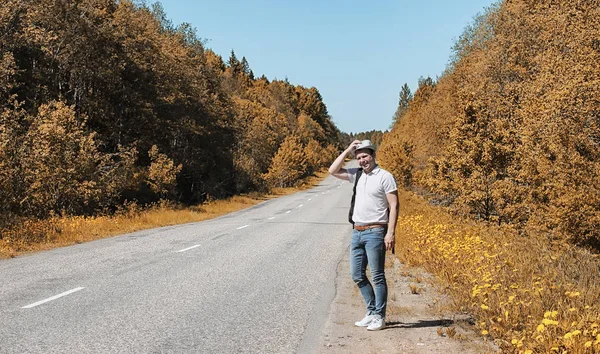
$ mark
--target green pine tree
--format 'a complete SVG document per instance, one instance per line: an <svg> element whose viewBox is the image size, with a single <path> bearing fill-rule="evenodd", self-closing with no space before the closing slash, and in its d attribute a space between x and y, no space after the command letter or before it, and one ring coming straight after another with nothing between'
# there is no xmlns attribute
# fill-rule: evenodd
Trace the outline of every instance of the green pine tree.
<svg viewBox="0 0 600 354"><path fill-rule="evenodd" d="M393 117L392 123L390 127L391 128L401 119L408 110L409 105L413 98L413 95L410 89L406 83L404 83L399 94L399 102L398 107Z"/></svg>

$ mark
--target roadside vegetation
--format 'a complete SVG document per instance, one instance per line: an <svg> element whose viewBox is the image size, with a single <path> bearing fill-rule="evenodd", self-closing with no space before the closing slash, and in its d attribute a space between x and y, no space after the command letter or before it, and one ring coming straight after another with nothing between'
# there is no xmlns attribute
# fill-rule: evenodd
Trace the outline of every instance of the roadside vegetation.
<svg viewBox="0 0 600 354"><path fill-rule="evenodd" d="M341 147L341 133L333 123L317 88L295 85L286 80L255 76L247 59L232 50L228 58L223 58L205 46L205 42L188 23L173 25L159 3L148 5L142 1L93 0L73 1L32 0L8 0L0 3L0 244L26 245L40 239L56 239L54 230L67 230L63 224L85 220L120 220L120 215L139 215L138 210L163 210L169 205L185 208L218 200L238 200L234 196L269 193L280 188L293 187L331 162Z"/></svg>
<svg viewBox="0 0 600 354"><path fill-rule="evenodd" d="M447 70L437 79L422 78L414 94L407 85L402 86L391 132L384 135L378 157L383 166L391 171L406 190L402 195L401 219L398 226L398 249L402 260L426 268L442 280L458 309L470 314L481 336L496 342L506 353L600 353L600 260L600 102L600 21L598 1L516 1L498 1L475 19L456 42Z"/></svg>
<svg viewBox="0 0 600 354"><path fill-rule="evenodd" d="M446 290L452 300L455 310L470 315L477 330L483 337L496 343L505 353L600 353L600 259L597 254L564 242L550 242L542 235L521 235L510 228L478 222L458 217L429 204L417 195L405 191L400 194L401 211L396 238L396 253L402 262L423 268L435 275L441 288Z"/></svg>
<svg viewBox="0 0 600 354"><path fill-rule="evenodd" d="M161 201L152 205L141 206L134 202L126 203L115 212L108 215L80 216L54 216L41 220L26 220L23 224L2 230L3 237L0 241L0 258L11 258L25 253L50 249L151 228L202 221L246 208L272 198L294 193L300 190L315 187L321 180L327 176L327 172L319 171L315 175L302 180L296 187L274 188L268 193L257 192L235 196L229 198L212 200L196 206L177 205L167 201Z"/></svg>
<svg viewBox="0 0 600 354"><path fill-rule="evenodd" d="M402 192L396 247L402 261L423 267L437 276L451 296L457 309L471 315L480 335L509 353L600 353L600 73L600 2L587 0L500 1L476 18L457 41L447 69L439 78L421 78L414 93L403 84L390 133L375 131L344 135L335 127L318 90L254 74L247 60L232 51L227 61L210 50L189 24L172 25L159 3L149 6L140 2L108 0L63 1L39 0L6 0L0 6L0 258L148 228L202 220L252 205L272 196L291 192L332 161L352 138L368 138L381 145L377 157L407 191Z"/></svg>

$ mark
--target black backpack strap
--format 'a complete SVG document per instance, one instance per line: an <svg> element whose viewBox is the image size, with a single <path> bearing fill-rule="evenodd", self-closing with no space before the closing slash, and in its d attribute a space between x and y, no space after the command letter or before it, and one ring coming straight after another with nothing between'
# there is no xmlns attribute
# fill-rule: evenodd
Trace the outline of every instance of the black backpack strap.
<svg viewBox="0 0 600 354"><path fill-rule="evenodd" d="M353 218L352 220L354 207L355 203L356 191L357 184L359 179L362 174L363 170L362 168L359 168L356 173L354 185L353 190L353 194L352 196L348 219L350 223L354 225Z"/></svg>

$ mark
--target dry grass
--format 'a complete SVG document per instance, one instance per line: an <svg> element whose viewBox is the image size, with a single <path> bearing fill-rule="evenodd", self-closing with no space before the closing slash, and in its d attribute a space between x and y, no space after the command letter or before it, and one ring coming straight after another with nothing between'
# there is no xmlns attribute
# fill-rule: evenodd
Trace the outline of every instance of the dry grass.
<svg viewBox="0 0 600 354"><path fill-rule="evenodd" d="M142 210L134 203L125 204L115 215L86 217L55 217L44 220L28 220L9 230L2 230L0 241L0 258L10 258L25 253L55 248L136 231L151 228L201 221L213 218L254 205L262 201L289 194L302 190L314 187L327 176L327 172L319 172L314 176L310 177L294 188L279 188L274 190L269 194L254 193L250 195L236 196L222 200L213 200L198 206L188 207L179 207L165 202L157 204Z"/></svg>
<svg viewBox="0 0 600 354"><path fill-rule="evenodd" d="M399 318L413 316L415 315L415 309L411 306L401 306L395 303L388 303L388 309L387 307L386 317L395 318ZM360 294L357 295L360 296Z"/></svg>
<svg viewBox="0 0 600 354"><path fill-rule="evenodd" d="M416 295L421 294L421 293L423 289L414 284L410 284L409 286L411 294L415 294Z"/></svg>
<svg viewBox="0 0 600 354"><path fill-rule="evenodd" d="M508 229L474 223L451 216L439 209L428 205L413 195L403 192L400 199L403 210L397 229L397 253L401 259L411 265L421 266L437 276L438 280L446 287L454 303L455 310L470 313L475 320L475 325L482 336L492 339L506 352L519 353L600 353L600 261L597 256L579 248L564 243L554 242L540 235L522 236Z"/></svg>

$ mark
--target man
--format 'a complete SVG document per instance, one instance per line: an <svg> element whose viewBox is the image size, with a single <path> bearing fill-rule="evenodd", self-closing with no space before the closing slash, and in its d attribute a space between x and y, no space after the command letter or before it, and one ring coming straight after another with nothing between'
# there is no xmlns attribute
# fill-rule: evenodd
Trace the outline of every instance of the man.
<svg viewBox="0 0 600 354"><path fill-rule="evenodd" d="M353 215L352 213L353 229L350 259L351 274L354 281L358 286L367 306L367 313L363 319L355 323L356 326L365 327L369 330L379 330L385 328L385 319L387 300L387 286L384 269L385 263L385 251L393 249L395 240L395 229L398 213L398 201L397 186L393 175L376 165L375 156L376 149L369 140L355 140L336 159L329 168L329 173L338 178L354 184L358 168L343 169L344 159L353 152L362 172L356 185L356 194ZM368 264L370 268L373 286L369 281L366 275L366 268Z"/></svg>

